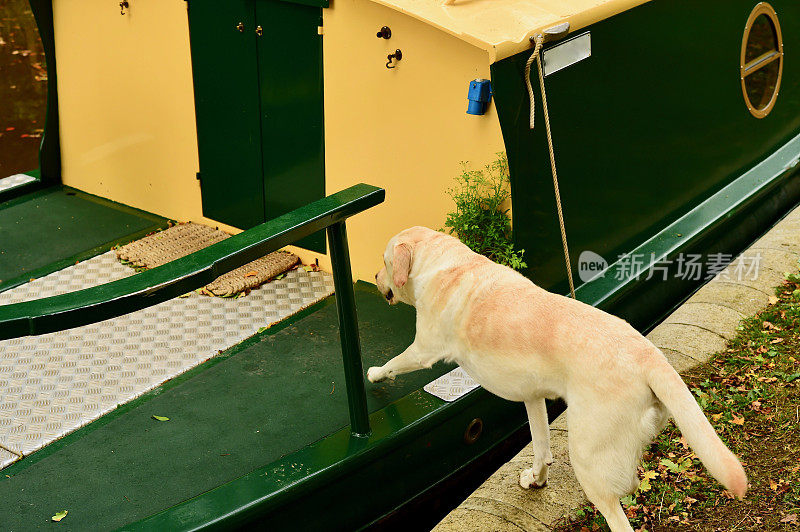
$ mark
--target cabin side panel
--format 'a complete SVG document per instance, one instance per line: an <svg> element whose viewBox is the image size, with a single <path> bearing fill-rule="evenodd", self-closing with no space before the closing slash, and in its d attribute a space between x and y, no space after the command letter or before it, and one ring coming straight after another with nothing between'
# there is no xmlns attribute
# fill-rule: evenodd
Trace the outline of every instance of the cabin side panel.
<svg viewBox="0 0 800 532"><path fill-rule="evenodd" d="M390 236L409 226L426 225L435 229L442 227L447 212L454 208L446 192L460 171L461 160L480 167L491 162L504 148L500 126L492 103L484 116L466 115L468 84L474 78L489 78L488 56L486 52L408 16L366 0L337 0L323 11L324 29L326 172L326 190L328 194L360 181L384 187L387 192L385 203L347 222L355 277L371 281L381 264L383 251ZM393 69L386 69L387 55L402 50L402 58ZM377 33L385 25L393 31L390 39L377 38Z"/></svg>
<svg viewBox="0 0 800 532"><path fill-rule="evenodd" d="M122 16L118 3L101 0L54 1L54 22L64 184L135 207L180 220L201 219L200 188L196 178L198 167L196 130L186 2L182 0L135 0Z"/></svg>
<svg viewBox="0 0 800 532"><path fill-rule="evenodd" d="M800 42L800 12L795 2L773 2L781 20L786 53L783 77L777 102L770 115L760 120L751 115L743 101L739 67L744 25L756 1L697 2L666 0L647 3L575 33L591 33L591 56L545 77L565 220L576 284L580 284L578 258L584 250L599 254L611 264L754 166L800 131L800 78L793 44ZM495 63L491 70L498 111L507 143L515 205L514 220L516 243L526 249L527 275L546 288L567 292L566 273L554 195L537 74L532 72L537 107L535 130L529 130L529 101L523 74L529 51Z"/></svg>

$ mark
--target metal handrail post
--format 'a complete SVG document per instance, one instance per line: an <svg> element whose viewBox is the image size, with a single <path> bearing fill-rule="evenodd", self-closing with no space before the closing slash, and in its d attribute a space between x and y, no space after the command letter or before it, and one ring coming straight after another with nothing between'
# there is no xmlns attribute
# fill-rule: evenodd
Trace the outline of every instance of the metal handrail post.
<svg viewBox="0 0 800 532"><path fill-rule="evenodd" d="M333 274L345 379L351 425L351 431L354 436L363 437L369 435L370 431L362 362L358 323L345 222L341 221L329 226L327 230Z"/></svg>

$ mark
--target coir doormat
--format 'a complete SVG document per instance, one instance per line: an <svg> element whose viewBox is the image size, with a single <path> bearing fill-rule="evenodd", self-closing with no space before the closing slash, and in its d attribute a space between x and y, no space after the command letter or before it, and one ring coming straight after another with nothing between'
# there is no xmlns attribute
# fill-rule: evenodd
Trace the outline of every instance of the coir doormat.
<svg viewBox="0 0 800 532"><path fill-rule="evenodd" d="M181 223L116 249L116 256L121 262L138 269L148 269L157 267L226 239L231 235L215 228L195 223ZM229 297L244 293L293 268L299 261L298 255L278 250L221 276L205 287L202 291L214 296Z"/></svg>

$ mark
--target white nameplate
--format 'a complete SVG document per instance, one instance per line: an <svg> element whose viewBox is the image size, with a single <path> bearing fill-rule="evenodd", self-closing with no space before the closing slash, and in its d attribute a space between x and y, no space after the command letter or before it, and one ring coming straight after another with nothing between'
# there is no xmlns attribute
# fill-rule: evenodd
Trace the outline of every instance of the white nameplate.
<svg viewBox="0 0 800 532"><path fill-rule="evenodd" d="M591 37L589 31L580 35L571 38L548 49L543 52L543 65L545 77L591 56Z"/></svg>

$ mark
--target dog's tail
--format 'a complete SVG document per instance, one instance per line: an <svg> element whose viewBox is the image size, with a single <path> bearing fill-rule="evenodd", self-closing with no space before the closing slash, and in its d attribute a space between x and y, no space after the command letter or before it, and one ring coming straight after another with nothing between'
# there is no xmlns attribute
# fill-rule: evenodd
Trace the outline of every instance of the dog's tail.
<svg viewBox="0 0 800 532"><path fill-rule="evenodd" d="M653 392L669 411L686 440L711 474L724 486L739 499L743 498L747 489L747 479L741 463L719 438L690 391L679 375L672 367L659 350L656 356L651 358L652 364L647 374L647 383Z"/></svg>

